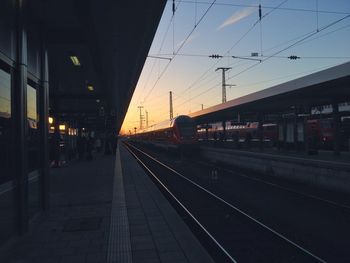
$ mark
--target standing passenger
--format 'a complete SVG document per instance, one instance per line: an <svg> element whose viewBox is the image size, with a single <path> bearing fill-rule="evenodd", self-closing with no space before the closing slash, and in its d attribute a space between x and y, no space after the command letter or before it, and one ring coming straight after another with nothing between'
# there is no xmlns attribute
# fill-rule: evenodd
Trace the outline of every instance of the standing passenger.
<svg viewBox="0 0 350 263"><path fill-rule="evenodd" d="M97 137L95 142L95 146L98 153L102 152L101 151L102 145L101 139L98 137Z"/></svg>

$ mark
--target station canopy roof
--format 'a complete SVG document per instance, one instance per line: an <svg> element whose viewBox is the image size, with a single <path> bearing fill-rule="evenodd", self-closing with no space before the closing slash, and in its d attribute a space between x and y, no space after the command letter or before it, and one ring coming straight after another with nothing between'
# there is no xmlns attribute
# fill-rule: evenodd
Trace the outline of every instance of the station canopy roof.
<svg viewBox="0 0 350 263"><path fill-rule="evenodd" d="M164 0L103 1L97 0L32 0L28 2L29 8L28 17L31 23L39 22L44 25L49 53L49 59L50 105L52 113L58 115L63 119L79 120L96 128L99 122L105 123L105 116L109 116L115 130L119 131L149 50L166 3ZM77 65L73 65L74 59Z"/></svg>
<svg viewBox="0 0 350 263"><path fill-rule="evenodd" d="M282 113L290 110L295 107L299 107L304 108L343 102L350 101L350 61L343 64L330 68L284 83L253 93L208 108L188 115L193 118L199 123L229 120L234 119L237 114L252 113L263 113L267 114Z"/></svg>

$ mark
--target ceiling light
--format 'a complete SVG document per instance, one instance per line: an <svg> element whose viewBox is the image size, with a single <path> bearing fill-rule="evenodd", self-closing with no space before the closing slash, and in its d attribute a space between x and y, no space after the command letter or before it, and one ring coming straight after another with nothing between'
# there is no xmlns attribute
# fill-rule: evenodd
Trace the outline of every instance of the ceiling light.
<svg viewBox="0 0 350 263"><path fill-rule="evenodd" d="M94 91L94 88L92 84L88 84L87 87L88 90L90 91Z"/></svg>
<svg viewBox="0 0 350 263"><path fill-rule="evenodd" d="M72 55L71 57L70 55L70 58L72 62L74 65L75 66L80 66L81 65L79 60L77 56Z"/></svg>
<svg viewBox="0 0 350 263"><path fill-rule="evenodd" d="M61 131L65 131L66 127L64 124L60 124L59 127L60 132Z"/></svg>
<svg viewBox="0 0 350 263"><path fill-rule="evenodd" d="M96 99L96 102L99 103L100 103L100 99Z"/></svg>

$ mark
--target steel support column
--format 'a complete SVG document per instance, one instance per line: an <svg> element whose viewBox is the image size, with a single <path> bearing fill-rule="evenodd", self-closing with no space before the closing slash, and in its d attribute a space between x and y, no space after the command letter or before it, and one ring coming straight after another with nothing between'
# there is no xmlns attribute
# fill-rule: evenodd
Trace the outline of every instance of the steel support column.
<svg viewBox="0 0 350 263"><path fill-rule="evenodd" d="M285 151L287 148L287 121L286 116L283 116L282 131L283 129L283 147L282 147Z"/></svg>
<svg viewBox="0 0 350 263"><path fill-rule="evenodd" d="M298 112L299 114L298 108L296 105L294 109L293 130L293 137L294 147L295 151L298 151Z"/></svg>
<svg viewBox="0 0 350 263"><path fill-rule="evenodd" d="M209 123L207 121L205 129L206 135L206 141L210 140L209 139L208 134L208 127Z"/></svg>
<svg viewBox="0 0 350 263"><path fill-rule="evenodd" d="M264 143L263 126L263 120L264 118L263 113L258 113L258 133L259 145L259 149L262 150L264 149Z"/></svg>
<svg viewBox="0 0 350 263"><path fill-rule="evenodd" d="M45 42L45 35L42 31L41 48L41 71L39 91L39 124L40 156L41 185L41 200L42 208L46 211L49 207L49 191L50 185L49 162L50 162L49 157L48 132L49 127L48 122L49 113L48 115L49 105L49 93L48 70L48 59L47 48Z"/></svg>
<svg viewBox="0 0 350 263"><path fill-rule="evenodd" d="M227 140L226 135L226 121L224 120L222 121L223 131L222 138L220 138L220 140L225 141Z"/></svg>
<svg viewBox="0 0 350 263"><path fill-rule="evenodd" d="M341 121L339 113L339 108L338 103L332 103L333 113L332 115L334 124L334 145L333 147L334 151L334 155L339 156L340 154L340 143L341 139L340 132Z"/></svg>
<svg viewBox="0 0 350 263"><path fill-rule="evenodd" d="M22 234L28 231L28 195L27 150L27 142L26 142L28 130L27 115L27 34L26 29L25 6L26 1L18 0L16 2L16 57L14 83L14 105L13 109L14 123L14 168L15 180L16 212L16 216L19 234Z"/></svg>
<svg viewBox="0 0 350 263"><path fill-rule="evenodd" d="M303 127L303 134L304 146L304 150L306 154L309 154L310 149L309 140L309 136L308 121L308 117L310 113L311 112L309 107L305 106L307 107L304 107Z"/></svg>

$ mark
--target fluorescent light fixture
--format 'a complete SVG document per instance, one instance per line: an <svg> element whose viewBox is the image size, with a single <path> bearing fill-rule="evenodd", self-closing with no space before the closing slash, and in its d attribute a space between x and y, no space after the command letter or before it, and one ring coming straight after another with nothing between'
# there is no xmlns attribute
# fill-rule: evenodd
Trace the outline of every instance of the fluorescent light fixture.
<svg viewBox="0 0 350 263"><path fill-rule="evenodd" d="M94 91L94 88L92 84L87 84L87 89L90 91Z"/></svg>
<svg viewBox="0 0 350 263"><path fill-rule="evenodd" d="M70 57L70 58L72 62L74 65L75 66L80 66L81 65L79 60L77 56L73 55L71 56Z"/></svg>

